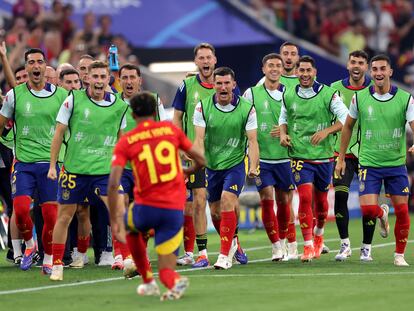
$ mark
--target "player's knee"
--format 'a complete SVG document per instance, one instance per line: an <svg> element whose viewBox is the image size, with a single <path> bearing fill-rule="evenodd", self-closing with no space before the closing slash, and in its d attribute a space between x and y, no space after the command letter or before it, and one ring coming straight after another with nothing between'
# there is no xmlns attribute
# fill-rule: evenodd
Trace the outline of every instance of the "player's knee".
<svg viewBox="0 0 414 311"><path fill-rule="evenodd" d="M377 216L377 210L378 206L376 205L361 205L362 216L365 217L372 218L376 218Z"/></svg>
<svg viewBox="0 0 414 311"><path fill-rule="evenodd" d="M301 185L303 186L299 186L298 189L300 204L301 205L307 206L312 204L312 190L311 186L307 185Z"/></svg>
<svg viewBox="0 0 414 311"><path fill-rule="evenodd" d="M397 219L402 219L406 220L407 218L409 221L409 217L408 204L398 204L400 205L395 205L394 208L395 214Z"/></svg>
<svg viewBox="0 0 414 311"><path fill-rule="evenodd" d="M30 197L28 196L16 196L13 201L14 211L16 218L20 218L25 216L29 213L30 209L31 201L32 201Z"/></svg>

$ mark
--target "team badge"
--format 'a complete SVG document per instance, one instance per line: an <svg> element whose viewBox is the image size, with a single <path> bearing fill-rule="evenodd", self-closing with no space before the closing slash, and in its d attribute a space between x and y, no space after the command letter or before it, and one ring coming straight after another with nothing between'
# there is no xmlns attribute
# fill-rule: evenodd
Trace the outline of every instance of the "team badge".
<svg viewBox="0 0 414 311"><path fill-rule="evenodd" d="M360 192L363 192L365 190L365 186L364 182L360 182L359 189Z"/></svg>
<svg viewBox="0 0 414 311"><path fill-rule="evenodd" d="M295 182L299 182L301 178L300 179L300 174L297 172L294 174Z"/></svg>
<svg viewBox="0 0 414 311"><path fill-rule="evenodd" d="M70 191L66 189L64 189L62 193L62 196L63 200L68 200L70 197Z"/></svg>
<svg viewBox="0 0 414 311"><path fill-rule="evenodd" d="M260 177L257 177L255 178L256 186L258 186L258 187L262 185L262 182Z"/></svg>

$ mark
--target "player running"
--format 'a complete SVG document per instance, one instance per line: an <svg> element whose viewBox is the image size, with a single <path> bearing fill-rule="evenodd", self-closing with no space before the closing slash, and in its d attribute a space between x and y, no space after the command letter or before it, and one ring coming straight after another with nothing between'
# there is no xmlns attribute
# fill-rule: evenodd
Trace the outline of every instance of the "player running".
<svg viewBox="0 0 414 311"><path fill-rule="evenodd" d="M344 176L346 171L345 155L350 142L353 128L357 120L359 121L359 166L359 185L360 203L363 217L380 218L380 235L387 238L389 231L388 215L389 209L387 205L378 206L378 198L384 181L385 191L390 197L395 210L396 220L394 231L396 242L394 257L394 266L409 266L404 258L404 254L408 238L410 226L410 220L408 210L409 185L406 166L406 143L405 126L407 121L414 131L414 101L410 94L391 84L390 78L393 72L387 55L377 55L370 60L370 72L374 85L364 89L353 96L348 116L342 132L340 151L335 171L338 176ZM361 248L361 261L372 261L371 248L373 233L372 229L372 234L364 237L364 241ZM414 153L414 145L407 150Z"/></svg>
<svg viewBox="0 0 414 311"><path fill-rule="evenodd" d="M186 198L186 194L183 171L179 154L179 149L185 152L194 160L194 167L185 169L184 173L189 174L204 165L204 158L199 152L195 150L190 141L181 130L168 122L155 122L156 100L150 92L142 92L131 99L130 104L137 126L120 139L115 147L108 189L108 195L111 221L116 237L121 240L125 239L125 225L128 231L126 239L144 283L138 286L137 291L138 295L160 295L159 289L153 277L152 271L147 259L146 246L142 235L153 228L155 232L155 247L158 254L159 279L168 290L161 296L161 300L173 300L181 297L189 284L188 279L179 275L174 269L178 252L183 236L183 210ZM131 162L135 180L134 197L134 204L129 207L124 216L118 205L118 189L124 167L129 160Z"/></svg>
<svg viewBox="0 0 414 311"><path fill-rule="evenodd" d="M290 214L291 195L291 191L295 188L290 166L290 160L287 149L280 146L278 125L283 92L285 88L279 81L283 67L283 61L281 56L275 53L271 53L263 57L262 63L263 65L262 70L265 75L265 80L263 84L255 87L249 88L243 96L255 105L258 127L258 132L257 137L259 145L260 155L260 172L256 179L256 185L260 195L261 202L262 220L268 237L272 244L272 261L287 260L286 245L285 239L287 234ZM275 196L276 191L277 218L274 211Z"/></svg>

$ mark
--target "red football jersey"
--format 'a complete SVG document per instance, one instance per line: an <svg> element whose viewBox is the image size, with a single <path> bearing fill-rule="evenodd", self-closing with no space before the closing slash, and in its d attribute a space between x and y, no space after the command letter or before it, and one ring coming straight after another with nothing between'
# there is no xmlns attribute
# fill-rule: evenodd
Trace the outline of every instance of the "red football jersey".
<svg viewBox="0 0 414 311"><path fill-rule="evenodd" d="M150 120L141 123L134 129L125 134L119 141L115 147L112 166L124 166L129 161L132 165L135 182L134 193L134 197L135 203L140 204L163 208L183 210L186 199L186 191L179 152L179 149L187 151L192 147L192 143L181 130L168 121L158 122Z"/></svg>

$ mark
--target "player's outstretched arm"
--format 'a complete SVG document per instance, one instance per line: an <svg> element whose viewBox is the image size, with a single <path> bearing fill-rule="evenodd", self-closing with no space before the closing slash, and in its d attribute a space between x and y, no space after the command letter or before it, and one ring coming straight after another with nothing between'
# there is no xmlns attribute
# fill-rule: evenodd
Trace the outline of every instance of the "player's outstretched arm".
<svg viewBox="0 0 414 311"><path fill-rule="evenodd" d="M112 165L111 172L109 177L108 186L108 206L110 218L110 222L112 227L112 230L115 235L116 239L117 239L121 242L125 243L126 241L124 228L122 223L123 219L122 210L124 209L117 207L119 193L118 193L120 182L121 177L123 172L123 167L118 165Z"/></svg>
<svg viewBox="0 0 414 311"><path fill-rule="evenodd" d="M56 164L57 160L63 140L64 135L68 127L69 126L57 122L54 136L52 142L51 146L51 150L50 165L47 177L50 179L55 180L57 179Z"/></svg>
<svg viewBox="0 0 414 311"><path fill-rule="evenodd" d="M6 80L10 87L13 88L17 85L16 84L14 77L13 72L11 68L10 63L7 57L7 52L6 43L3 41L0 47L0 56L1 62L3 66L3 70L5 75Z"/></svg>
<svg viewBox="0 0 414 311"><path fill-rule="evenodd" d="M255 128L254 130L250 130L246 131L246 133L248 140L248 148L249 166L248 176L251 178L255 177L258 175L259 155L259 148L257 140L257 131Z"/></svg>
<svg viewBox="0 0 414 311"><path fill-rule="evenodd" d="M345 157L346 151L348 147L352 133L353 128L356 122L356 119L354 119L350 116L348 115L344 125L342 128L341 135L341 139L340 150L335 169L335 173L338 178L341 179L341 178L345 173Z"/></svg>

